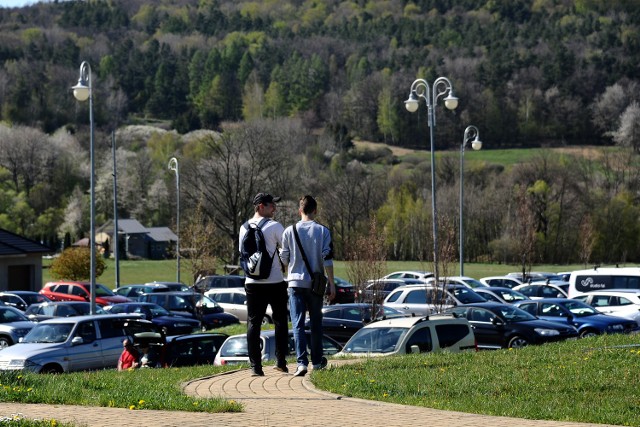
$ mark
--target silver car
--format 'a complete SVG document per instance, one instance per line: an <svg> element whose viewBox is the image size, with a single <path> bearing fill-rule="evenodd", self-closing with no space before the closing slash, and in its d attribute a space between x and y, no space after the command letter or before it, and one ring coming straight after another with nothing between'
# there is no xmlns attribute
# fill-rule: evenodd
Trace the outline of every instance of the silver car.
<svg viewBox="0 0 640 427"><path fill-rule="evenodd" d="M0 349L6 348L18 342L20 338L24 337L36 324L28 319L21 311L9 306L0 306Z"/></svg>
<svg viewBox="0 0 640 427"><path fill-rule="evenodd" d="M158 332L157 328L149 321L139 319L136 315L92 315L50 319L34 325L33 329L18 343L0 351L0 370L27 370L39 373L55 373L110 368L116 367L118 359L122 351L122 342L124 338L132 339L149 332Z"/></svg>

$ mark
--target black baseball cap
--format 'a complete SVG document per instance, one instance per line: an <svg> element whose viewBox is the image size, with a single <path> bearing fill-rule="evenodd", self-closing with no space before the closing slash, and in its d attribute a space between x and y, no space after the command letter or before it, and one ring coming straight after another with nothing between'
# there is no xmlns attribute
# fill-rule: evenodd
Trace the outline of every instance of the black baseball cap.
<svg viewBox="0 0 640 427"><path fill-rule="evenodd" d="M278 202L281 200L281 197L275 197L270 194L266 193L257 193L253 200L253 205L256 206L260 204L265 204L269 203Z"/></svg>

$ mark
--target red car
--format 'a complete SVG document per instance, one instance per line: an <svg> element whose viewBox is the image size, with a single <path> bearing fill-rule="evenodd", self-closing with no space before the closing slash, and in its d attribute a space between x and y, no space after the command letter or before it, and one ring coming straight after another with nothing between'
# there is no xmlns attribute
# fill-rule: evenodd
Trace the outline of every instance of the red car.
<svg viewBox="0 0 640 427"><path fill-rule="evenodd" d="M50 282L46 283L40 293L44 295L53 301L90 301L90 283L86 282ZM103 305L109 305L132 301L125 297L117 295L103 285L96 283L96 294L95 296L96 304Z"/></svg>

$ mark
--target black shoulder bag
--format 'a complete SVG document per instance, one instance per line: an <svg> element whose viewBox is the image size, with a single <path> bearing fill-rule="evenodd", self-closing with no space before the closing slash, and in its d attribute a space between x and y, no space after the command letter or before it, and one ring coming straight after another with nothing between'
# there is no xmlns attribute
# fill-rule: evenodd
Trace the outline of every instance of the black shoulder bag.
<svg viewBox="0 0 640 427"><path fill-rule="evenodd" d="M322 297L325 295L327 286L327 279L323 272L314 272L311 268L308 260L305 253L298 234L296 225L295 224L292 226L293 230L295 239L306 267L312 278L312 293Z"/></svg>

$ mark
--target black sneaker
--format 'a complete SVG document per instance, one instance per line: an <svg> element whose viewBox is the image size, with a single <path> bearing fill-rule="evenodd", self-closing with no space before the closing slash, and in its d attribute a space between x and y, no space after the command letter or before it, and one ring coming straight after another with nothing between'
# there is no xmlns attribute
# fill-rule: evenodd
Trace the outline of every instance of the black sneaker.
<svg viewBox="0 0 640 427"><path fill-rule="evenodd" d="M313 367L314 370L321 370L326 368L328 364L328 359L327 361L326 357L322 357L320 364L314 364Z"/></svg>
<svg viewBox="0 0 640 427"><path fill-rule="evenodd" d="M263 376L265 375L261 367L252 367L251 370L251 376L254 377Z"/></svg>
<svg viewBox="0 0 640 427"><path fill-rule="evenodd" d="M287 366L285 365L287 364L282 365L278 364L274 367L274 370L284 373L288 373L289 371Z"/></svg>

